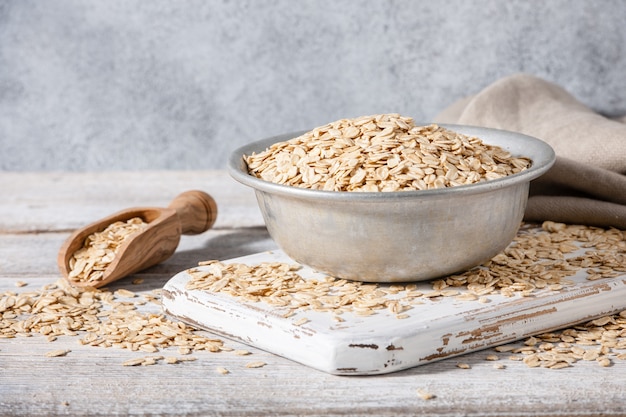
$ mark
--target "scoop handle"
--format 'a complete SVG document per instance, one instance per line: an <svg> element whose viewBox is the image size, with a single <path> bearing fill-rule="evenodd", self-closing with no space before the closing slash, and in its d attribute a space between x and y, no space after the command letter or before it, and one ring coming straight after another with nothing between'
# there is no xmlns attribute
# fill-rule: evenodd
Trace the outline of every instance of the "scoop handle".
<svg viewBox="0 0 626 417"><path fill-rule="evenodd" d="M189 235L202 233L212 227L217 217L217 206L215 200L208 194L202 191L197 190L185 191L179 195L170 203L169 207L175 210L179 218L183 234Z"/></svg>

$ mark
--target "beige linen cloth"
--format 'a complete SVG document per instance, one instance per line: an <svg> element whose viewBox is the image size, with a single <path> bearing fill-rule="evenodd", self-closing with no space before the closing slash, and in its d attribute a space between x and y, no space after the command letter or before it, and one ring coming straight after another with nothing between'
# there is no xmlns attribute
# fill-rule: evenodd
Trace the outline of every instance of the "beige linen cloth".
<svg viewBox="0 0 626 417"><path fill-rule="evenodd" d="M519 132L541 139L552 146L557 156L556 162L552 169L531 183L529 199L524 220L528 222L540 222L545 220L602 227L613 227L626 230L626 115L620 119L609 119L592 111L559 86L527 74L516 74L497 81L474 96L463 99L447 108L435 118L435 122L480 126Z"/></svg>

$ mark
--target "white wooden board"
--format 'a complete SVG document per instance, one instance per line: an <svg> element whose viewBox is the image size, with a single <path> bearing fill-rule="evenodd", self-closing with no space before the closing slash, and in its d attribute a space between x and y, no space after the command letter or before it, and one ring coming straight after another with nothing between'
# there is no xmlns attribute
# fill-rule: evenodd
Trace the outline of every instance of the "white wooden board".
<svg viewBox="0 0 626 417"><path fill-rule="evenodd" d="M391 312L384 310L374 315L364 317L349 313L342 314L343 322L335 322L329 312L302 311L288 318L282 317L285 311L262 302L250 303L227 295L184 289L191 276L185 271L176 274L164 287L162 303L165 313L185 322L332 374L349 375L384 374L510 342L543 332L565 327L626 309L626 275L594 281L586 281L584 269L576 275L569 278L576 283L557 291L547 289L536 292L532 297L489 295L490 302L485 304L474 301L461 301L451 297L428 299L406 312L409 318L399 319ZM294 263L282 251L276 250L224 261L252 264L276 261ZM306 267L297 272L305 278L320 277L317 273ZM426 292L433 291L430 283L418 283L418 289ZM296 323L304 317L310 320L301 326Z"/></svg>

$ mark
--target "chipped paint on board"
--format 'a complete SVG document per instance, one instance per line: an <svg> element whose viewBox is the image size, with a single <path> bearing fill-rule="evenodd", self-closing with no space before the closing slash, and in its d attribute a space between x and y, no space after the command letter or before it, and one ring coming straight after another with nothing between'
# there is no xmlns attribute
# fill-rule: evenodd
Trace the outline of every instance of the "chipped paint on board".
<svg viewBox="0 0 626 417"><path fill-rule="evenodd" d="M491 304L456 300L452 297L442 297L437 301L414 306L406 319L399 320L390 312L385 311L366 317L344 312L340 327L332 318L332 314L314 311L298 312L288 318L283 316L285 312L261 302L243 302L227 295L185 289L185 283L190 277L183 271L169 281L163 290L163 304L166 313L201 328L276 354L329 373L344 375L383 374L522 339L529 336L579 323L626 308L626 274L613 278L606 278L601 281L587 281L582 273L571 278L576 284L557 291L550 290L540 291L532 297L490 295ZM279 250L235 259L231 262L289 262L289 258ZM306 316L309 320L305 326L293 326L293 322ZM428 293L428 283L422 288L418 287ZM305 275L309 272L305 267L301 273Z"/></svg>

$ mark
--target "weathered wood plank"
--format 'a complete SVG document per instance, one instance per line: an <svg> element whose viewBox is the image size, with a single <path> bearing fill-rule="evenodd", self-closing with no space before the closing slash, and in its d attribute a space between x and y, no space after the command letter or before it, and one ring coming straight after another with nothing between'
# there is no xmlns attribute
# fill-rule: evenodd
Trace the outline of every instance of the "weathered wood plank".
<svg viewBox="0 0 626 417"><path fill-rule="evenodd" d="M36 336L0 340L0 414L19 416L96 415L231 415L333 416L362 415L398 416L431 415L507 416L626 415L626 361L615 361L611 367L603 368L594 361L580 361L570 368L555 370L528 367L521 362L508 360L508 354L498 354L506 369L494 369L494 362L486 361L487 350L386 375L354 377L333 376L234 341L226 340L228 347L250 349L252 356L238 356L228 352L196 352L197 361L170 365L161 362L152 366L125 367L120 364L130 358L149 355L121 349L79 345L76 337L62 337L50 343L42 336ZM110 288L129 288L141 294L158 289L173 275L201 260L233 258L273 248L257 211L253 195L235 190L236 186L224 173L190 173L37 174L0 173L0 293L30 291L57 280L56 253L71 229L116 210L131 206L164 204L178 192L194 187L215 194L225 213L220 227L199 236L183 237L178 251L166 262L139 274L145 279L142 285L131 285L132 278L125 278ZM71 349L66 357L48 358L44 353L56 349ZM267 362L265 367L250 370L244 366L251 360ZM423 389L436 395L433 400L422 400L416 390ZM231 374L222 375L215 371L219 365L229 369ZM158 312L158 306L146 305L142 309ZM471 369L461 369L456 366L461 361L469 365ZM29 285L19 288L14 286L18 279ZM158 354L177 355L174 350ZM100 183L104 184L98 192L94 188Z"/></svg>
<svg viewBox="0 0 626 417"><path fill-rule="evenodd" d="M253 191L235 181L225 171L143 171L139 172L88 173L26 173L0 172L0 233L7 232L67 231L77 228L124 209L134 207L165 207L181 192L193 189L199 189L213 196L218 206L218 216L214 228L234 228L263 226L263 220L256 204Z"/></svg>
<svg viewBox="0 0 626 417"><path fill-rule="evenodd" d="M461 358L473 368L466 370L457 368L455 360L444 361L385 376L365 377L338 377L319 372L273 355L246 347L254 353L247 358L221 352L195 354L197 361L173 365L158 364L153 366L125 367L121 365L124 360L140 356L124 350L82 346L69 339L48 344L42 336L25 339L0 340L0 393L3 415L33 416L38 415L241 415L387 415L392 416L429 415L623 415L626 411L623 401L626 367L618 363L612 368L601 368L595 363L583 363L565 370L530 369L520 362L506 362L507 369L493 369L493 362L484 361L485 353L478 352ZM45 352L59 347L73 350L66 357L46 358ZM264 368L249 369L244 366L251 358L267 362ZM419 388L437 396L425 402L417 394ZM224 376L215 371L218 365L232 372ZM227 342L234 348L245 347L234 342Z"/></svg>

